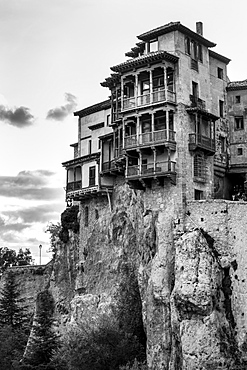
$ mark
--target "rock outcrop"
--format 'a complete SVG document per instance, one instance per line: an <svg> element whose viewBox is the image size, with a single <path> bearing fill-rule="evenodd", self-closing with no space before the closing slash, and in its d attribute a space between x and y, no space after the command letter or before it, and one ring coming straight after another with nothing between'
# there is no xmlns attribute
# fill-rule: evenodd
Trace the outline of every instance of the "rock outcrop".
<svg viewBox="0 0 247 370"><path fill-rule="evenodd" d="M181 214L181 207L176 207L171 186L166 189L167 195L158 194L157 201L149 202L155 194L148 190L146 192L130 189L128 185L118 184L112 198L112 203L102 199L84 201L92 215L88 227L83 224L83 204L80 210L81 233L76 234L71 231L68 243L58 242L58 251L44 289L49 289L55 301L57 323L61 334L66 326L86 320L89 314L96 318L102 315L116 316L117 309L121 311L122 325L135 325L135 329L145 345L149 370L201 370L231 367L241 363L243 355L245 332L239 325L240 319L236 303L239 293L234 288L233 278L236 268L236 256L232 252L234 248L234 238L230 239L218 231L219 227L212 228L212 211L214 204L199 209L198 203L190 206L189 223L185 223ZM232 229L229 216L222 206L222 223L220 227L226 233ZM193 222L193 210L200 215L200 221ZM220 208L217 202L215 209ZM133 315L130 321L129 312ZM227 243L231 241L231 248Z"/></svg>

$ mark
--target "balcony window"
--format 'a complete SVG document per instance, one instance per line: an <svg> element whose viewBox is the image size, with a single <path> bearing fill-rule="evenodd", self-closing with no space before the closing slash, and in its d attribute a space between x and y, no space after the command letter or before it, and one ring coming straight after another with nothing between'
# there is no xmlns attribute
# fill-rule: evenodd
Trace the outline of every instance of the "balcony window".
<svg viewBox="0 0 247 370"><path fill-rule="evenodd" d="M167 87L168 91L172 91L173 93L174 89L174 72L171 68L167 68Z"/></svg>
<svg viewBox="0 0 247 370"><path fill-rule="evenodd" d="M91 166L90 168L89 166L89 186L94 186L95 184L96 171L95 166Z"/></svg>
<svg viewBox="0 0 247 370"><path fill-rule="evenodd" d="M235 130L240 130L244 129L244 121L243 116L236 116L235 119Z"/></svg>
<svg viewBox="0 0 247 370"><path fill-rule="evenodd" d="M192 82L192 95L196 98L198 98L198 94L199 96L198 91L198 83L197 83L193 81Z"/></svg>
<svg viewBox="0 0 247 370"><path fill-rule="evenodd" d="M142 95L147 94L150 92L150 81L148 80L144 81L141 81L141 93Z"/></svg>
<svg viewBox="0 0 247 370"><path fill-rule="evenodd" d="M154 91L159 89L163 87L164 87L164 75L162 75L160 76L154 77L153 80L153 89Z"/></svg>

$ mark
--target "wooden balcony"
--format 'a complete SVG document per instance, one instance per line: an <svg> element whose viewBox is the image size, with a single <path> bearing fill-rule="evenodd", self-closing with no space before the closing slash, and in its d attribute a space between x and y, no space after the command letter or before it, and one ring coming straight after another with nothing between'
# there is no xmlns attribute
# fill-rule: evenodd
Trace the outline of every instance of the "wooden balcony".
<svg viewBox="0 0 247 370"><path fill-rule="evenodd" d="M215 151L215 140L206 136L205 136L198 134L192 133L194 134L189 134L189 150L192 151L199 149L203 150L207 155L214 155Z"/></svg>
<svg viewBox="0 0 247 370"><path fill-rule="evenodd" d="M147 146L154 146L163 145L161 144L167 145L171 144L173 149L175 150L176 145L175 140L175 132L172 130L158 130L156 131L143 133L138 135L132 135L125 138L125 149L128 150L134 149Z"/></svg>
<svg viewBox="0 0 247 370"><path fill-rule="evenodd" d="M125 111L134 109L155 104L162 102L167 102L175 104L176 102L176 93L167 89L163 88L158 89L158 90L135 97L125 98L123 100L123 106L122 111Z"/></svg>
<svg viewBox="0 0 247 370"><path fill-rule="evenodd" d="M191 107L192 108L198 108L202 110L206 110L206 103L205 101L201 99L196 96L192 95L190 95Z"/></svg>
<svg viewBox="0 0 247 370"><path fill-rule="evenodd" d="M176 163L172 161L159 161L159 162L140 165L129 166L127 169L126 178L129 179L138 179L142 178L143 179L147 178L160 177L164 177L168 176L168 178L171 174L175 175L176 173L175 167Z"/></svg>

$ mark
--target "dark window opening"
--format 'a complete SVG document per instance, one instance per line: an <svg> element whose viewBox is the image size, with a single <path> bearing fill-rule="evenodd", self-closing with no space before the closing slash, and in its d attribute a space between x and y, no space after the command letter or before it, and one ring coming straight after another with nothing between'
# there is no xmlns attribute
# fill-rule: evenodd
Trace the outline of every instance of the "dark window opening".
<svg viewBox="0 0 247 370"><path fill-rule="evenodd" d="M106 125L109 126L110 124L110 115L107 115L107 120Z"/></svg>
<svg viewBox="0 0 247 370"><path fill-rule="evenodd" d="M238 116L240 117L235 117L235 128L236 130L240 130L244 129L244 121L243 116Z"/></svg>
<svg viewBox="0 0 247 370"><path fill-rule="evenodd" d="M217 70L217 76L219 79L223 79L223 69L218 67Z"/></svg>
<svg viewBox="0 0 247 370"><path fill-rule="evenodd" d="M91 154L92 152L92 140L89 140L88 143L88 154Z"/></svg>
<svg viewBox="0 0 247 370"><path fill-rule="evenodd" d="M96 173L95 166L91 166L93 167L89 167L89 186L94 186L95 184L95 177Z"/></svg>
<svg viewBox="0 0 247 370"><path fill-rule="evenodd" d="M221 100L219 100L219 113L220 117L223 117L224 115L224 102Z"/></svg>
<svg viewBox="0 0 247 370"><path fill-rule="evenodd" d="M243 148L237 148L237 155L239 156L243 155Z"/></svg>
<svg viewBox="0 0 247 370"><path fill-rule="evenodd" d="M235 103L238 104L239 104L241 100L240 96L235 96Z"/></svg>
<svg viewBox="0 0 247 370"><path fill-rule="evenodd" d="M193 81L192 82L192 95L197 98L198 98L198 83L197 83Z"/></svg>
<svg viewBox="0 0 247 370"><path fill-rule="evenodd" d="M86 228L88 226L89 216L89 209L87 205L84 210L84 224Z"/></svg>
<svg viewBox="0 0 247 370"><path fill-rule="evenodd" d="M194 194L194 199L197 200L202 200L203 198L203 191L195 189Z"/></svg>
<svg viewBox="0 0 247 370"><path fill-rule="evenodd" d="M219 139L220 153L225 153L226 151L226 138L222 136L220 136Z"/></svg>
<svg viewBox="0 0 247 370"><path fill-rule="evenodd" d="M98 209L95 209L95 219L98 220L99 218L99 214Z"/></svg>

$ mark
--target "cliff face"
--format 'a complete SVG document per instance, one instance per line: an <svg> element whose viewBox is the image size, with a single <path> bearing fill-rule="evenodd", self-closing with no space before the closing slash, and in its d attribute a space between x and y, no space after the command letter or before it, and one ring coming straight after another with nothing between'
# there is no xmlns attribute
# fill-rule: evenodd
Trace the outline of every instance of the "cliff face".
<svg viewBox="0 0 247 370"><path fill-rule="evenodd" d="M245 227L235 227L238 205L224 201L213 201L195 202L187 205L187 216L183 213L175 200L178 195L173 193L173 187L169 185L158 191L148 189L144 192L132 190L127 185L119 184L111 199L92 199L81 205L79 214L81 227L79 236L71 232L69 242L65 244L58 241L58 252L44 289L49 289L55 299L56 315L60 332L71 323L87 320L88 316L96 318L106 314L110 316L115 315L118 309L122 314L122 325L134 325L145 343L149 369L186 370L211 369L223 366L232 366L242 360L246 334L245 320L247 292L245 288L244 269L245 257L243 240L246 235ZM89 223L84 224L84 206L89 208ZM244 221L246 211L241 208L241 214ZM129 323L129 311L135 319ZM242 270L235 272L242 262Z"/></svg>

